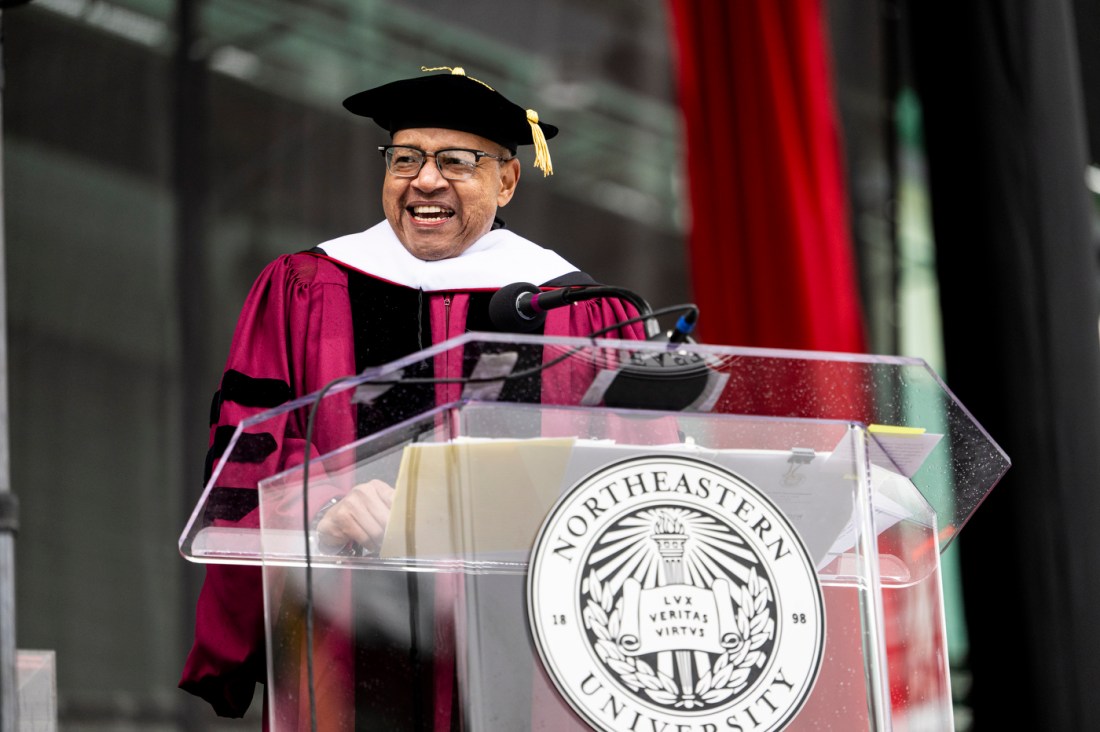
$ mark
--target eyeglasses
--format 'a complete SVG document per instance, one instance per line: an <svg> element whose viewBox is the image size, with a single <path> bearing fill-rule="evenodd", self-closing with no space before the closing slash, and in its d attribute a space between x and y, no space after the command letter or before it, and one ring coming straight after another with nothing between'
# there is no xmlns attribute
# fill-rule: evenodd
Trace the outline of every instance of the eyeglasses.
<svg viewBox="0 0 1100 732"><path fill-rule="evenodd" d="M384 156L388 172L396 177L413 178L418 176L428 157L434 157L436 165L442 176L450 180L467 180L473 176L481 159L486 157L505 162L510 159L477 150L465 149L445 149L431 153L412 147L390 145L377 148Z"/></svg>

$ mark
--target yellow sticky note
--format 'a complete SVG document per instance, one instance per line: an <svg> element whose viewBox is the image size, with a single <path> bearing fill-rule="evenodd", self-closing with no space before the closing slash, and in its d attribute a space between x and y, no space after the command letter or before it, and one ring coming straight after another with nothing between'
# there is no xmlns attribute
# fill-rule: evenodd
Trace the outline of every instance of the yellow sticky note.
<svg viewBox="0 0 1100 732"><path fill-rule="evenodd" d="M892 425L883 425L873 424L868 426L868 431L872 433L884 434L907 435L920 435L926 432L925 428L900 426Z"/></svg>

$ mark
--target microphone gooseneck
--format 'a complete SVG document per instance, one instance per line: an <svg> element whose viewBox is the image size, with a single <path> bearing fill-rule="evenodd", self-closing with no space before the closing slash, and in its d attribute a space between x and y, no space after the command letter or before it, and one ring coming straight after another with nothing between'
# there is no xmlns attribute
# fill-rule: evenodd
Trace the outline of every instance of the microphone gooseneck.
<svg viewBox="0 0 1100 732"><path fill-rule="evenodd" d="M698 310L692 305L671 330L664 333L648 326L655 323L652 310L646 301L636 294L622 288L603 286L566 287L544 291L531 283L519 282L501 287L491 298L488 309L490 320L497 331L517 333L535 332L544 325L548 311L582 301L604 297L616 297L628 301L637 308L642 319L646 320L648 340L666 342L668 350L636 352L629 355L618 370L604 394L606 406L666 410L682 410L697 402L707 389L712 373L703 358L697 354L679 350L677 346L689 341L698 317Z"/></svg>
<svg viewBox="0 0 1100 732"><path fill-rule="evenodd" d="M652 316L652 309L646 300L637 294L624 288L603 285L562 287L545 291L530 283L518 282L501 287L492 297L489 304L488 313L493 326L500 332L527 333L536 331L543 326L548 311L586 300L608 297L618 298L632 304L643 318L648 336L659 336L659 330Z"/></svg>

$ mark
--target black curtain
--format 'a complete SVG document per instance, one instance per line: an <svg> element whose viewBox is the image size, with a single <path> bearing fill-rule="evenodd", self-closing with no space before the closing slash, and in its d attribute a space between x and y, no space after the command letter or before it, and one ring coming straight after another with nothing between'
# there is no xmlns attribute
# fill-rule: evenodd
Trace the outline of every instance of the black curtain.
<svg viewBox="0 0 1100 732"><path fill-rule="evenodd" d="M1096 257L1091 234L1084 110L1070 0L989 0L949 3L912 0L903 5L924 117L947 354L946 382L1012 458L1014 465L959 537L973 682L970 698L976 729L1100 730L1100 359Z"/></svg>

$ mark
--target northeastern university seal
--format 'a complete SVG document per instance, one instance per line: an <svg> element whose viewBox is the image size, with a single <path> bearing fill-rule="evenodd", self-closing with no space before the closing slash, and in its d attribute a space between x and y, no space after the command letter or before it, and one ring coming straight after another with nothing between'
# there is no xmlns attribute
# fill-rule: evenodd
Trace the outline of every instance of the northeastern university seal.
<svg viewBox="0 0 1100 732"><path fill-rule="evenodd" d="M542 662L561 694L581 717L596 728L608 732L666 729L681 732L764 732L781 729L802 707L818 674L824 642L824 607L815 568L797 532L769 499L745 480L718 466L697 459L664 455L633 458L607 466L584 478L560 499L542 526L530 559L527 588L529 621Z"/></svg>

